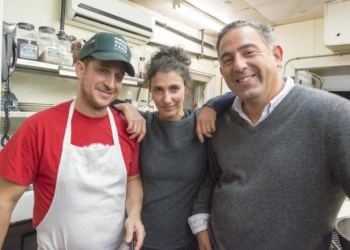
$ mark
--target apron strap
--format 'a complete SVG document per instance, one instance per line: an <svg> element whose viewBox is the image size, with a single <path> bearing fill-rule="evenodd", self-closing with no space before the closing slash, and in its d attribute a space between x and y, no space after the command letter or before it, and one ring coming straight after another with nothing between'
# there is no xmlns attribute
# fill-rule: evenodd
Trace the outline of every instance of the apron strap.
<svg viewBox="0 0 350 250"><path fill-rule="evenodd" d="M72 118L74 111L75 103L75 99L71 102L70 106L68 116L67 124L65 132L64 140L63 141L63 145L69 145L71 141L71 124ZM112 131L113 143L120 148L119 140L118 135L117 128L113 114L109 107L107 107L107 111Z"/></svg>
<svg viewBox="0 0 350 250"><path fill-rule="evenodd" d="M75 104L75 99L71 102L69 110L67 123L65 131L65 133L63 141L63 145L69 145L71 140L71 122L74 110Z"/></svg>

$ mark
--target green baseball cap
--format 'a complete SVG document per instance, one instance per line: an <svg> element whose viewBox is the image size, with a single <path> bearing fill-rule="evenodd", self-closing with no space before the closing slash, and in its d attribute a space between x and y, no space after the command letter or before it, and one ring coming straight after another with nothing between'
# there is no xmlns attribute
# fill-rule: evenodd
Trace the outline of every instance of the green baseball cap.
<svg viewBox="0 0 350 250"><path fill-rule="evenodd" d="M135 71L132 64L130 62L131 54L130 49L123 36L118 34L103 32L101 32L96 34L85 43L79 55L79 59L81 60L89 56L90 56L98 60L105 61L119 61L124 63L126 67L126 71L131 77L135 76Z"/></svg>

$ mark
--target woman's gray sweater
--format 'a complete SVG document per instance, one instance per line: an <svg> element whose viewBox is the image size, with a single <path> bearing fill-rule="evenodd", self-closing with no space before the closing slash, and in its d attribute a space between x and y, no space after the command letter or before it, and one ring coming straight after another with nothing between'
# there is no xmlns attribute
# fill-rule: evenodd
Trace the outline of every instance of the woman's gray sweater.
<svg viewBox="0 0 350 250"><path fill-rule="evenodd" d="M144 189L144 198L142 214L142 220L144 224L146 232L146 237L144 243L144 247L156 249L174 249L182 247L191 243L195 238L192 233L186 219L190 216L192 205L207 170L207 143L200 143L195 132L196 120L199 110L197 110L184 119L177 121L163 121L159 119L158 112L149 113L145 113L147 125L147 133L140 146L140 163Z"/></svg>
<svg viewBox="0 0 350 250"><path fill-rule="evenodd" d="M209 157L211 178L206 179L194 208L194 214L205 212L211 213L211 232L214 238L216 249L225 250L328 250L331 241L333 225L346 194L350 197L350 101L325 92L297 85L265 120L253 128L231 108L218 119L217 131L209 145Z"/></svg>

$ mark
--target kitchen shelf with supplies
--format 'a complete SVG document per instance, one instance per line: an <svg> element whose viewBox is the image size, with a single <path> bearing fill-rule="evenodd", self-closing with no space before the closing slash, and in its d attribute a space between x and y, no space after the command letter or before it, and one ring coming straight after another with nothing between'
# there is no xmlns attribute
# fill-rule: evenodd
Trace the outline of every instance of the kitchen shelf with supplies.
<svg viewBox="0 0 350 250"><path fill-rule="evenodd" d="M10 110L9 113L10 117L13 118L27 118L39 111L43 110L50 107L54 106L53 104L33 103L18 102L18 107L19 111ZM1 111L1 117L5 117L5 112L3 111Z"/></svg>
<svg viewBox="0 0 350 250"><path fill-rule="evenodd" d="M20 111L10 111L10 117L13 118L27 118L36 113L36 112ZM1 111L1 117L5 117L5 112L3 111Z"/></svg>
<svg viewBox="0 0 350 250"><path fill-rule="evenodd" d="M58 65L37 61L28 60L24 59L18 58L16 64L16 71L31 71L39 73L43 73L49 75L60 77L72 78L76 78L75 70L74 67ZM127 86L131 86L143 88L146 87L143 83L143 79L126 75L123 80L123 84Z"/></svg>
<svg viewBox="0 0 350 250"><path fill-rule="evenodd" d="M75 97L76 88L74 83L76 78L75 69L73 66L65 66L38 61L17 58L14 71L10 78L11 79L8 88L11 86L11 107L7 114L1 107L0 116L0 138L7 136L11 136L21 125L27 118L42 110L49 108L56 104ZM142 79L126 75L123 80L123 86L133 88L139 93L143 89L147 88L144 84ZM6 83L1 83L1 101L6 89L5 86ZM52 84L47 84L49 82Z"/></svg>
<svg viewBox="0 0 350 250"><path fill-rule="evenodd" d="M75 71L74 67L65 66L36 61L17 58L15 72L31 73L39 75L54 76L54 77L63 78L75 79L76 77ZM53 104L40 103L24 102L18 102L18 111L12 110L10 112L10 118L26 118L36 113L36 112L52 106ZM126 75L123 80L123 85L131 87L136 87L140 89L145 87L143 84L143 79L135 77L131 77ZM1 110L0 117L5 117L5 112Z"/></svg>

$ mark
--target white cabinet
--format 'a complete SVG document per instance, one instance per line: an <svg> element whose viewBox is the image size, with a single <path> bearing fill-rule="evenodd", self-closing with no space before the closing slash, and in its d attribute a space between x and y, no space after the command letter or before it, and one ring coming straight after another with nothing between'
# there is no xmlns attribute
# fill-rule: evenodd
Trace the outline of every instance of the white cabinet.
<svg viewBox="0 0 350 250"><path fill-rule="evenodd" d="M349 51L350 49L350 0L340 0L336 1L332 1L325 4L325 25L324 42L325 46L334 51Z"/></svg>

